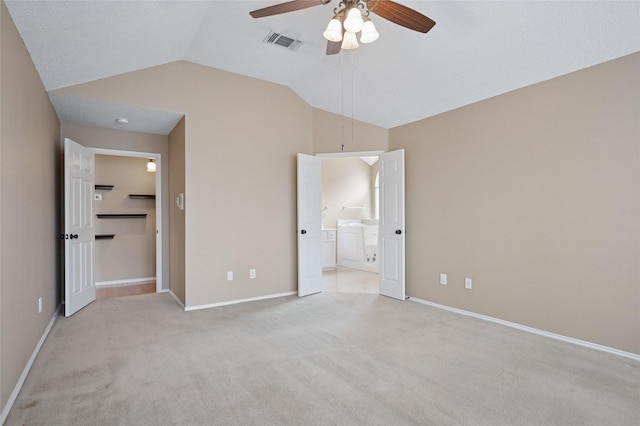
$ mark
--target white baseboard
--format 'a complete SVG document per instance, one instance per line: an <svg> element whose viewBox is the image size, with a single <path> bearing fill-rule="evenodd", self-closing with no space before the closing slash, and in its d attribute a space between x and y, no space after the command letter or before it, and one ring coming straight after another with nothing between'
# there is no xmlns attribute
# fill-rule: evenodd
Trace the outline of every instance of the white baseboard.
<svg viewBox="0 0 640 426"><path fill-rule="evenodd" d="M0 415L0 425L3 425L6 420L11 409L22 387L39 351L43 344L60 312L61 304L56 310L53 316L40 339L26 365L16 385Z"/></svg>
<svg viewBox="0 0 640 426"><path fill-rule="evenodd" d="M145 278L136 278L120 280L108 281L96 282L95 285L97 287L111 287L131 285L144 284L151 283L156 281L156 277L147 277Z"/></svg>
<svg viewBox="0 0 640 426"><path fill-rule="evenodd" d="M185 311L190 311L210 308L223 306L241 303L255 301L264 300L294 295L298 294L295 290L294 292L289 292L283 293L273 294L251 298L235 300L203 305L190 306L185 308Z"/></svg>
<svg viewBox="0 0 640 426"><path fill-rule="evenodd" d="M497 323L509 327L550 338L581 346L589 348L640 361L640 355L620 350L606 346L553 333L504 320L472 312L427 301L413 297L409 297L409 300L437 308L446 310L460 314L473 317L487 321Z"/></svg>

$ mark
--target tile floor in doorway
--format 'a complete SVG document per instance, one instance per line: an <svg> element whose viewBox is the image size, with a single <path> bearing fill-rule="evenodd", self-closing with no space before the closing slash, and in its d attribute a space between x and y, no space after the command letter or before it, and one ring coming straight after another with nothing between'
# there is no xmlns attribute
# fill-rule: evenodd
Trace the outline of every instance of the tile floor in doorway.
<svg viewBox="0 0 640 426"><path fill-rule="evenodd" d="M348 293L379 293L379 275L375 273L349 268L339 266L334 269L323 271L323 291L327 292Z"/></svg>

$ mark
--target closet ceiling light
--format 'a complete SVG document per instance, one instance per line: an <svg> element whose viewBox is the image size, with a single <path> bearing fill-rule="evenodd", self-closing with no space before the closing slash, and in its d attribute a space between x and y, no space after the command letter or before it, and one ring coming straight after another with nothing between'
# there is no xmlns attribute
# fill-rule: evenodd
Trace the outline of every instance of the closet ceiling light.
<svg viewBox="0 0 640 426"><path fill-rule="evenodd" d="M156 164L154 159L149 159L146 166L146 171L149 172L156 172Z"/></svg>

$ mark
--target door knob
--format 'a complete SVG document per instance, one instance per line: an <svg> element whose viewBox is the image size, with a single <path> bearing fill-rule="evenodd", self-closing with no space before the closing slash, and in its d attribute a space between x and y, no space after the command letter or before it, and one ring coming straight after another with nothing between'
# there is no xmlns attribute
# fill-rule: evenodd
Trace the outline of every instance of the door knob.
<svg viewBox="0 0 640 426"><path fill-rule="evenodd" d="M303 229L301 230L301 234L303 234L303 235L307 233L307 231Z"/></svg>
<svg viewBox="0 0 640 426"><path fill-rule="evenodd" d="M401 233L402 235L402 231L400 230L396 230L395 233L396 234L400 235Z"/></svg>
<svg viewBox="0 0 640 426"><path fill-rule="evenodd" d="M71 234L70 237L72 239L76 239L78 238L78 234Z"/></svg>

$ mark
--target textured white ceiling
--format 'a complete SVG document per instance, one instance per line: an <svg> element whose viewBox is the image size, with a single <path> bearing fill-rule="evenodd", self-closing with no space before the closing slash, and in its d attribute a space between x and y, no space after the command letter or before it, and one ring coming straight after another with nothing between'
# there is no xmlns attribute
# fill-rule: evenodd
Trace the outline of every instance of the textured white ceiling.
<svg viewBox="0 0 640 426"><path fill-rule="evenodd" d="M184 115L179 113L147 109L135 106L118 104L77 97L55 92L49 92L49 97L56 111L61 122L86 126L165 135L169 134ZM125 118L130 122L124 125L117 123L117 118Z"/></svg>
<svg viewBox="0 0 640 426"><path fill-rule="evenodd" d="M324 55L326 45L322 33L338 2L271 17L252 19L248 11L281 2L271 1L8 1L7 6L48 91L97 79L179 60L185 60L289 86L312 106L388 128L398 126L625 55L640 51L640 1L626 1L397 1L434 19L437 24L429 33L423 34L400 27L372 14L381 37L374 43L332 56ZM62 120L82 123L92 111L83 99L51 97ZM270 30L301 40L303 44L296 52L261 43ZM149 111L146 115L150 124L157 115L157 128L152 133L160 133L176 117L174 112L163 118L160 111ZM94 103L96 114L113 113L113 105L100 108ZM120 105L118 111L125 115L127 106Z"/></svg>

